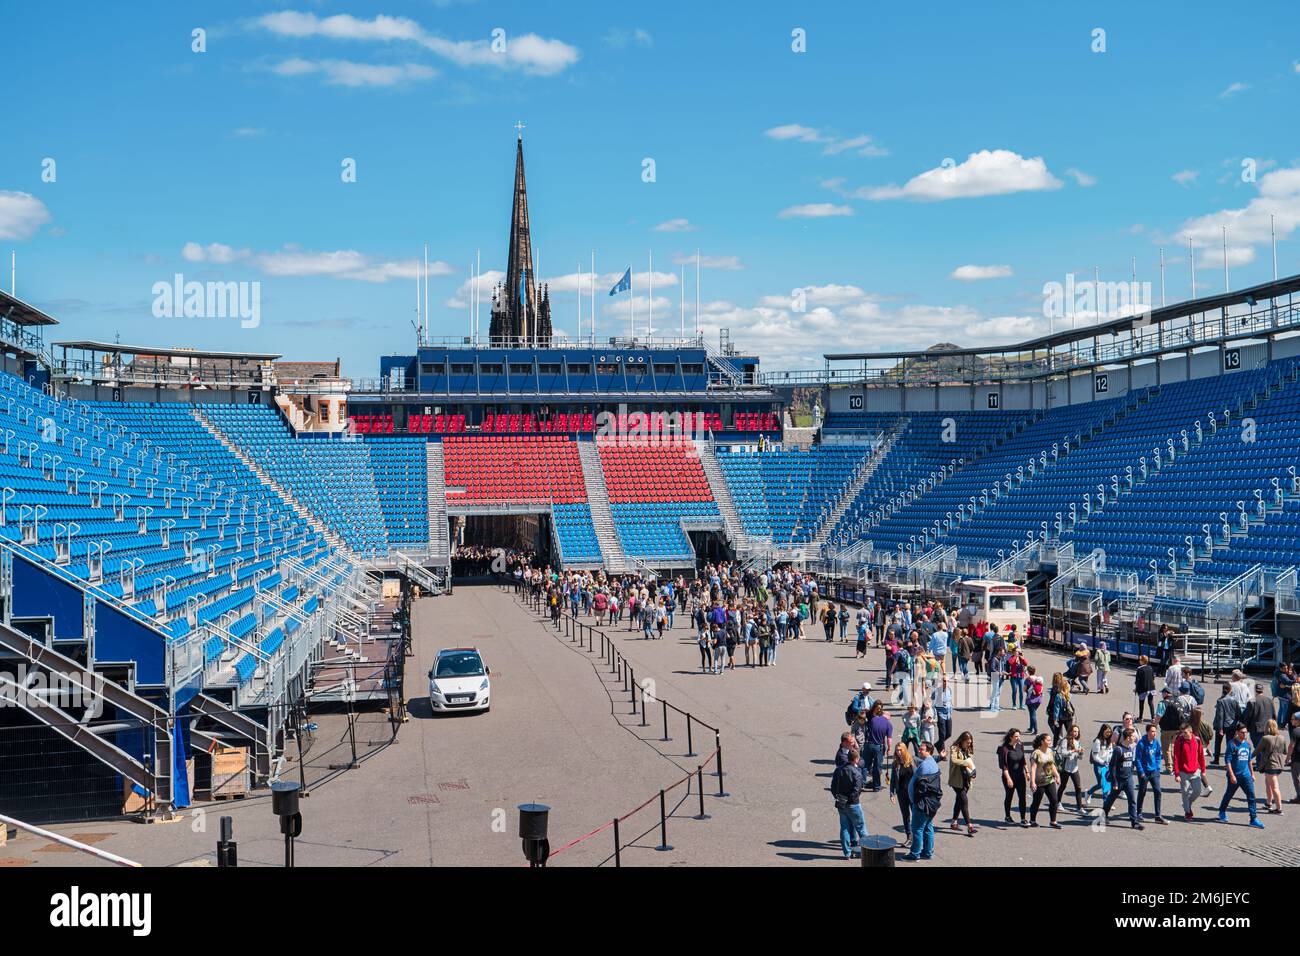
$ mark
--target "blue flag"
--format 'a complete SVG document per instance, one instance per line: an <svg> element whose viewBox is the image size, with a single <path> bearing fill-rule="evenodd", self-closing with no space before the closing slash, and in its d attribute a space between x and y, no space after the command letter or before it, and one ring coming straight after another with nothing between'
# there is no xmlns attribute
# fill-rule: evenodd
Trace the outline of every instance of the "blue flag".
<svg viewBox="0 0 1300 956"><path fill-rule="evenodd" d="M624 291L629 291L631 288L631 271L629 267L621 279L610 290L609 295L611 296Z"/></svg>

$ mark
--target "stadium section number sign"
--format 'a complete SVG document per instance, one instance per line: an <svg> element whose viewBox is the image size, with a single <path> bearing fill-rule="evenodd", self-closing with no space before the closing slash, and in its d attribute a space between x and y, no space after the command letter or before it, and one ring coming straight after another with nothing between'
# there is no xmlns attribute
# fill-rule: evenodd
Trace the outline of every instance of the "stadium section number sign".
<svg viewBox="0 0 1300 956"><path fill-rule="evenodd" d="M1108 374L1097 374L1095 377L1095 394L1108 393Z"/></svg>
<svg viewBox="0 0 1300 956"><path fill-rule="evenodd" d="M861 395L851 395L849 398L849 406L850 410L862 410L864 406L864 397Z"/></svg>
<svg viewBox="0 0 1300 956"><path fill-rule="evenodd" d="M990 409L998 409L1000 406L1000 395L996 392L989 392L987 395L987 407Z"/></svg>
<svg viewBox="0 0 1300 956"><path fill-rule="evenodd" d="M1224 350L1224 370L1238 370L1241 366L1240 349L1234 348Z"/></svg>

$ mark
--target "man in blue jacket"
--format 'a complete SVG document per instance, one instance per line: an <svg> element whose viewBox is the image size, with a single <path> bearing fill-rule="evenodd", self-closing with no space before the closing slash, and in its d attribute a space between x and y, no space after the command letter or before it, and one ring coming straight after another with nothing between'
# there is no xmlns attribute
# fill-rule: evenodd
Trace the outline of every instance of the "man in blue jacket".
<svg viewBox="0 0 1300 956"><path fill-rule="evenodd" d="M942 794L939 769L934 756L933 745L923 740L917 748L921 759L909 784L909 799L912 809L912 845L908 854L902 858L910 861L927 860L933 858L934 842L934 830L933 821L938 812Z"/></svg>
<svg viewBox="0 0 1300 956"><path fill-rule="evenodd" d="M1142 810L1142 806L1148 787L1153 791L1154 811L1154 823L1166 826L1167 822L1161 815L1161 777L1163 762L1163 754L1159 735L1160 729L1157 723L1148 723L1146 735L1136 744L1135 762L1138 780L1138 790L1137 813L1140 820Z"/></svg>

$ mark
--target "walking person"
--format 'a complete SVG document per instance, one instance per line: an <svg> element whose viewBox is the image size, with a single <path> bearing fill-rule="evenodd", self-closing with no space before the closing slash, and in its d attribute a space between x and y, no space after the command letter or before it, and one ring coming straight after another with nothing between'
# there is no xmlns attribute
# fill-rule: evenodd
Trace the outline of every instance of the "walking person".
<svg viewBox="0 0 1300 956"><path fill-rule="evenodd" d="M1098 693L1109 693L1109 674L1111 667L1111 656L1106 641L1101 641L1097 645L1094 655L1096 670L1096 685Z"/></svg>
<svg viewBox="0 0 1300 956"><path fill-rule="evenodd" d="M954 792L954 808L949 828L956 832L959 828L958 818L964 821L968 836L973 837L977 831L971 824L969 805L969 793L976 777L973 737L969 731L965 731L959 736L948 754L950 767L948 784Z"/></svg>
<svg viewBox="0 0 1300 956"><path fill-rule="evenodd" d="M1035 735L1038 731L1037 715L1043 699L1043 679L1037 675L1035 666L1031 665L1026 668L1025 701L1028 717L1028 725L1027 732Z"/></svg>
<svg viewBox="0 0 1300 956"><path fill-rule="evenodd" d="M1058 672L1052 677L1052 688L1048 704L1048 723L1052 733L1053 746L1066 736L1074 722L1075 711L1070 696L1069 683L1063 674Z"/></svg>
<svg viewBox="0 0 1300 956"><path fill-rule="evenodd" d="M1066 786L1072 782L1076 799L1076 810L1081 816L1084 810L1085 796L1082 787L1079 766L1083 753L1081 741L1081 728L1076 724L1071 727L1069 734L1060 741L1056 748L1057 765L1060 777L1059 799L1063 801L1066 795Z"/></svg>
<svg viewBox="0 0 1300 956"><path fill-rule="evenodd" d="M836 768L832 776L830 789L839 816L841 847L845 859L854 859L860 855L861 842L866 839L867 833L860 803L863 786L863 774L859 766L860 754L855 748L848 752L848 762Z"/></svg>
<svg viewBox="0 0 1300 956"><path fill-rule="evenodd" d="M867 736L868 755L867 768L871 775L871 791L878 792L881 786L881 775L886 754L893 748L892 720L884 713L883 701L876 700L871 707L871 718L868 723Z"/></svg>
<svg viewBox="0 0 1300 956"><path fill-rule="evenodd" d="M1288 744L1287 738L1280 731L1278 724L1275 720L1269 720L1259 744L1257 760L1259 770L1264 776L1265 790L1264 799L1265 809L1269 814L1278 815L1282 813L1281 802L1280 777L1287 764Z"/></svg>
<svg viewBox="0 0 1300 956"><path fill-rule="evenodd" d="M1189 723L1183 727L1173 744L1173 768L1179 785L1184 811L1184 819L1190 821L1194 819L1193 806L1194 801L1204 795L1203 779L1206 767L1205 756L1205 748Z"/></svg>
<svg viewBox="0 0 1300 956"><path fill-rule="evenodd" d="M940 809L942 797L939 769L930 745L923 742L920 748L920 760L909 784L909 795L912 811L912 846L903 859L911 861L932 859L934 848L934 831L933 822Z"/></svg>
<svg viewBox="0 0 1300 956"><path fill-rule="evenodd" d="M1236 727L1241 720L1242 708L1240 701L1232 693L1232 686L1228 681L1221 684L1221 697L1216 701L1212 727L1215 733L1214 739L1213 764L1219 764L1222 751L1222 745L1225 739L1230 742L1235 734Z"/></svg>
<svg viewBox="0 0 1300 956"><path fill-rule="evenodd" d="M1143 801L1149 788L1153 793L1154 813L1153 823L1166 826L1166 821L1161 814L1161 778L1164 760L1159 733L1159 725L1155 723L1148 723L1146 733L1136 744L1136 753L1135 758L1138 777L1138 816L1141 817Z"/></svg>
<svg viewBox="0 0 1300 956"><path fill-rule="evenodd" d="M1090 762L1097 782L1087 793L1089 801L1094 793L1100 793L1104 802L1109 795L1111 787L1109 775L1109 767L1114 748L1114 732L1108 724L1102 724L1090 750Z"/></svg>
<svg viewBox="0 0 1300 956"><path fill-rule="evenodd" d="M1111 789L1103 804L1103 821L1108 823L1110 810L1122 792L1125 797L1131 827L1136 830L1145 829L1138 814L1136 787L1134 776L1136 769L1136 730L1131 727L1125 727L1120 734L1120 741L1113 749L1111 762L1109 770Z"/></svg>
<svg viewBox="0 0 1300 956"><path fill-rule="evenodd" d="M910 847L912 838L911 823L911 806L909 794L909 785L915 769L915 764L911 753L901 742L894 747L892 766L888 775L889 781L888 788L891 803L897 803L900 812L904 834L903 848Z"/></svg>
<svg viewBox="0 0 1300 956"><path fill-rule="evenodd" d="M1265 825L1258 819L1256 794L1254 785L1253 764L1254 749L1249 739L1246 724L1239 724L1236 728L1232 739L1228 744L1224 754L1228 784L1219 807L1218 820L1222 823L1228 823L1227 810L1233 797L1239 789L1246 795L1250 826L1262 830Z"/></svg>
<svg viewBox="0 0 1300 956"><path fill-rule="evenodd" d="M1291 714L1289 735L1290 739L1288 753L1293 790L1293 797L1289 802L1293 804L1300 804L1300 709L1293 708Z"/></svg>
<svg viewBox="0 0 1300 956"><path fill-rule="evenodd" d="M1146 655L1139 655L1139 665L1134 676L1134 690L1137 701L1137 719L1142 720L1144 705L1149 706L1151 718L1155 718L1155 671Z"/></svg>
<svg viewBox="0 0 1300 956"><path fill-rule="evenodd" d="M700 629L697 640L700 652L701 660L701 672L706 673L713 669L713 655L712 650L713 642L707 627Z"/></svg>
<svg viewBox="0 0 1300 956"><path fill-rule="evenodd" d="M997 751L998 763L1005 792L1004 801L1004 823L1009 824L1014 822L1011 813L1012 797L1018 797L1018 807L1021 827L1028 827L1028 821L1026 815L1026 790L1027 786L1026 765L1026 754L1019 729L1012 728L1007 733Z"/></svg>
<svg viewBox="0 0 1300 956"><path fill-rule="evenodd" d="M1029 756L1029 783L1034 795L1030 807L1030 827L1038 827L1037 817L1044 795L1048 801L1049 825L1055 829L1061 829L1057 819L1059 804L1059 775L1055 754L1052 749L1049 735L1044 733L1035 738L1033 750Z"/></svg>

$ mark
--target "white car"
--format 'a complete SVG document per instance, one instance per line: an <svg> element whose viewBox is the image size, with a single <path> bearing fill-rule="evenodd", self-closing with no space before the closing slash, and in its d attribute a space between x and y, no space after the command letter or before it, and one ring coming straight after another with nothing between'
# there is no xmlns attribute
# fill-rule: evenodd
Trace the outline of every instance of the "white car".
<svg viewBox="0 0 1300 956"><path fill-rule="evenodd" d="M469 647L440 649L429 672L429 692L431 708L436 712L463 710L489 711L490 707L490 669L485 665L477 648Z"/></svg>

